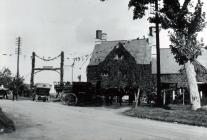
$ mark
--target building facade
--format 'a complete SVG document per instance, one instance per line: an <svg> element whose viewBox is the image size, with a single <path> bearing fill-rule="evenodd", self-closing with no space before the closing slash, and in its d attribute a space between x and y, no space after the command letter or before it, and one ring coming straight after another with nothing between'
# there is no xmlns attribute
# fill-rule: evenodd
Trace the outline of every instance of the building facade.
<svg viewBox="0 0 207 140"><path fill-rule="evenodd" d="M98 82L103 88L118 87L124 87L130 85L138 85L141 87L145 87L148 85L147 82L151 75L151 46L150 48L148 39L136 39L132 40L128 40L130 41L125 40L113 41L105 41L99 44L95 45L95 47L91 57L90 62L87 68L87 81L92 83L96 86Z"/></svg>

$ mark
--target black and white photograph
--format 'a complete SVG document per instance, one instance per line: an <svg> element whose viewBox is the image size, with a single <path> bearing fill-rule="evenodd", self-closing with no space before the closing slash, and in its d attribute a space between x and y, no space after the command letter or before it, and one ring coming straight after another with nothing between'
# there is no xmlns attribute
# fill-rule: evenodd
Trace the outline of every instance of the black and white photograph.
<svg viewBox="0 0 207 140"><path fill-rule="evenodd" d="M207 14L207 0L202 0L0 0L0 140L207 140Z"/></svg>

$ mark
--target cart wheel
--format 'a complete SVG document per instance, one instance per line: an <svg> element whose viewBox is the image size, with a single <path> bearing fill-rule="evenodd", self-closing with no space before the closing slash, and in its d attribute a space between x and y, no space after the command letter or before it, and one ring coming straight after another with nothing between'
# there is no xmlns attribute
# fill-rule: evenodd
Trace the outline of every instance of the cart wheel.
<svg viewBox="0 0 207 140"><path fill-rule="evenodd" d="M76 95L73 93L69 93L65 95L64 100L65 104L70 105L72 106L77 104L78 100Z"/></svg>

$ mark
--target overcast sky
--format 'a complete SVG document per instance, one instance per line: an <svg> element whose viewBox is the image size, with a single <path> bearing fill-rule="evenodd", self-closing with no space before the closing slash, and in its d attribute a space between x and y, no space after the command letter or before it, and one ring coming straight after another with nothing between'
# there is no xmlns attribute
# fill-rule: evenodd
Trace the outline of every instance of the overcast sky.
<svg viewBox="0 0 207 140"><path fill-rule="evenodd" d="M61 51L65 51L65 57L80 56L91 53L94 47L95 41L95 32L98 28L108 34L108 40L120 40L133 39L140 37L147 36L149 24L147 20L147 17L141 20L132 20L132 11L128 9L128 0L109 0L103 3L98 0L0 0L0 69L3 67L9 67L13 73L16 73L16 55L13 54L16 47L16 37L21 36L22 38L22 54L20 58L20 74L24 76L27 82L29 82L31 69L31 61L30 57L33 50L40 56L50 57L57 56ZM53 72L42 72L35 77L35 82L44 82L59 81L59 75ZM83 79L86 79L84 75L86 64L80 71L79 66L83 64L80 62L77 66L74 78L75 79L80 72L82 75ZM71 67L65 67L65 75L64 77L65 81L71 80ZM52 63L44 64L40 61L37 65L39 66L44 65L50 65L59 66L59 59ZM166 47L165 43L167 35L161 37L162 41L162 47ZM65 64L68 65L72 63L71 61L65 59ZM202 34L206 37L206 32ZM9 53L12 56L8 56Z"/></svg>

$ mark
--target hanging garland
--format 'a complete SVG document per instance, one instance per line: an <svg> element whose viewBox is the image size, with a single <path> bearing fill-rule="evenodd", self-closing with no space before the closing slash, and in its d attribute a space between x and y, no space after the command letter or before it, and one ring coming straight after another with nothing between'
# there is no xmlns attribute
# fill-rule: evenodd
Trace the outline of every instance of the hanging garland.
<svg viewBox="0 0 207 140"><path fill-rule="evenodd" d="M35 54L36 57L44 61L52 61L56 59L62 55L60 54L57 56L53 58L47 59L46 59L43 57L41 57Z"/></svg>

